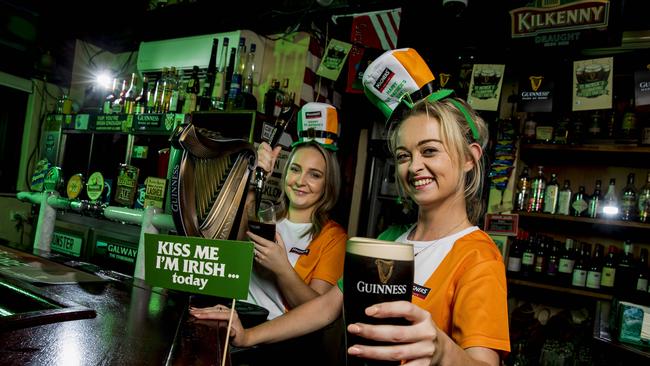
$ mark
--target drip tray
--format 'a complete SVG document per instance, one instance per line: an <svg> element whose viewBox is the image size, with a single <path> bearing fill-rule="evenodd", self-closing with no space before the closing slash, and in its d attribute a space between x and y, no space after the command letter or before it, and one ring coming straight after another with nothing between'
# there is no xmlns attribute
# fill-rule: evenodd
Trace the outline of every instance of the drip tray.
<svg viewBox="0 0 650 366"><path fill-rule="evenodd" d="M97 315L94 310L69 301L53 294L47 294L39 288L17 280L0 275L0 329L13 329L58 322L79 319L93 318Z"/></svg>

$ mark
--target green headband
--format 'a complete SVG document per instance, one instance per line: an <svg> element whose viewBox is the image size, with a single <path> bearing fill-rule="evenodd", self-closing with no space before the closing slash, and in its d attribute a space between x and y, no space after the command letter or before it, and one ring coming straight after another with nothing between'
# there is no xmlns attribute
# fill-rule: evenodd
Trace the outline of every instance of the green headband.
<svg viewBox="0 0 650 366"><path fill-rule="evenodd" d="M468 124L472 133L472 135L475 141L478 141L480 136L475 122L471 116L466 108L458 101L449 96L455 92L451 89L440 89L437 91L432 93L425 99L430 102L443 101L445 100L448 101L458 109L462 113ZM416 102L414 102L409 94L405 94L401 100L401 102L410 109L412 109Z"/></svg>

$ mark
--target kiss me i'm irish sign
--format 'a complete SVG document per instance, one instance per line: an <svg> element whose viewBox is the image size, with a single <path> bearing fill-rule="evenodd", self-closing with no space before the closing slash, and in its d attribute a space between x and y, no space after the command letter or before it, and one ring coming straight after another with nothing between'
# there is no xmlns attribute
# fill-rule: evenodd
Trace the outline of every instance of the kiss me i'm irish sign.
<svg viewBox="0 0 650 366"><path fill-rule="evenodd" d="M194 237L152 234L145 234L145 281L153 286L189 292L243 300L247 298L248 289L253 259L253 242L217 240Z"/></svg>

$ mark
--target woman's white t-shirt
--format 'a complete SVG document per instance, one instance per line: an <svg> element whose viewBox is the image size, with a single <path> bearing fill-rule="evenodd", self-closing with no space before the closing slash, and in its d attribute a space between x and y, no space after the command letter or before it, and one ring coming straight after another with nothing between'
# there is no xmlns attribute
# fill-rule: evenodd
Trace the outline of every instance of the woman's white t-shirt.
<svg viewBox="0 0 650 366"><path fill-rule="evenodd" d="M263 268L254 263L250 281L247 302L256 304L265 308L269 311L268 319L272 319L285 313L285 307L281 293L277 286L274 276ZM292 247L303 250L307 248L313 238L311 234L302 236L312 228L312 223L293 223L287 219L283 219L276 224L276 230L280 235L284 243L288 259L292 267L295 265L300 255L289 251Z"/></svg>

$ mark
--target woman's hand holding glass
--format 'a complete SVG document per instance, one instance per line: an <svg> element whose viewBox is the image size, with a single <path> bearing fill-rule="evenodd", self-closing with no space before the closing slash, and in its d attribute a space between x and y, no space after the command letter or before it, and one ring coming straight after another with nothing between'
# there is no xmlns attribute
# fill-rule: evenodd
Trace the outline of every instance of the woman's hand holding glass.
<svg viewBox="0 0 650 366"><path fill-rule="evenodd" d="M229 321L230 317L230 311L231 309L223 305L217 305L212 307L202 308L198 308L190 307L189 310L190 315L200 320L216 320ZM246 337L247 333L238 317L238 313L234 310L233 319L231 325L230 332L231 344L240 347L246 347L248 346Z"/></svg>
<svg viewBox="0 0 650 366"><path fill-rule="evenodd" d="M347 349L349 354L370 359L399 361L405 359L407 365L435 365L441 360L444 348L441 342L446 337L438 337L441 333L432 321L430 313L412 303L404 301L396 301L377 304L366 308L366 315L381 319L386 318L402 317L410 321L411 325L374 325L359 323L350 324L347 329L350 333L372 340L386 342L395 342L395 345L371 346L356 344Z"/></svg>
<svg viewBox="0 0 650 366"><path fill-rule="evenodd" d="M285 245L281 237L277 232L275 235L275 242L266 239L249 231L246 233L253 242L255 246L254 251L254 256L255 262L276 275L279 275L282 271L293 270L286 253Z"/></svg>

